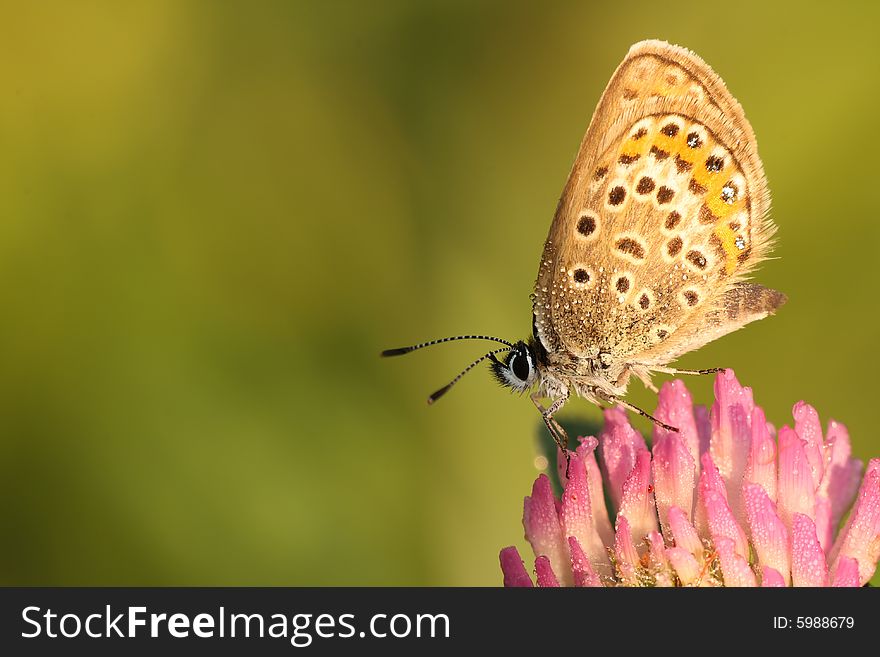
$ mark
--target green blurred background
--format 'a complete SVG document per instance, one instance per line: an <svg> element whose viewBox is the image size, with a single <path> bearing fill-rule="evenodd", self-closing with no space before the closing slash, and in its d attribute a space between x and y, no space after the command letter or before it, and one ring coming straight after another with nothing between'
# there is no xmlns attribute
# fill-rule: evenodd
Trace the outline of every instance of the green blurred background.
<svg viewBox="0 0 880 657"><path fill-rule="evenodd" d="M538 419L532 404L499 390L484 372L473 374L433 408L424 401L483 348L462 342L392 361L379 360L379 349L472 330L518 339L530 331L530 291L554 206L598 97L631 42L660 37L696 50L724 78L755 126L774 198L780 245L757 279L791 296L781 313L681 359L682 367L733 366L777 426L789 422L791 404L802 398L849 426L857 457L880 455L876 393L877 284L878 167L872 154L880 95L880 6L789 2L692 3L348 2L165 2L6 3L0 21L0 584L257 585L499 585L498 549L522 541L521 502L536 475ZM565 419L599 418L583 400L568 405ZM699 402L711 401L711 380L687 381ZM636 383L630 400L651 409L655 398Z"/></svg>

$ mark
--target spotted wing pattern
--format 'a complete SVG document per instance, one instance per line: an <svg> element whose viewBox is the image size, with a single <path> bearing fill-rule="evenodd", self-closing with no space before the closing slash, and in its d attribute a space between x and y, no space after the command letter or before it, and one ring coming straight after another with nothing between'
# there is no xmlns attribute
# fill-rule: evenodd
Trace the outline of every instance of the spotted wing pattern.
<svg viewBox="0 0 880 657"><path fill-rule="evenodd" d="M601 352L618 361L657 366L770 312L785 298L742 280L768 252L774 227L768 218L769 195L753 132L740 107L719 78L699 57L687 50L661 42L651 41L635 44L608 84L585 136L561 198L542 255L534 297L535 328L541 342L551 352L565 351L578 358L592 358Z"/></svg>

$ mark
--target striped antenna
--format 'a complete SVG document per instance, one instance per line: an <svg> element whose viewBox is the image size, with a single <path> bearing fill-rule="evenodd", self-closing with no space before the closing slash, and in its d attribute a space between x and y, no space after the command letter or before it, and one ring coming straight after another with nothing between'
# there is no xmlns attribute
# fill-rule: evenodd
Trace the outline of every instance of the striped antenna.
<svg viewBox="0 0 880 657"><path fill-rule="evenodd" d="M469 365L457 376L449 383L432 394L428 398L428 404L430 405L437 401L442 396L468 372L480 363L488 358L495 360L495 354L510 351L515 347L512 345L508 348L501 348L490 352L482 356Z"/></svg>
<svg viewBox="0 0 880 657"><path fill-rule="evenodd" d="M496 337L479 335L463 335L443 338L405 347L385 350L381 353L381 357L387 357L403 355L422 348L451 341L460 340L487 340L497 342L505 345L510 348L514 348L514 344L502 339Z"/></svg>

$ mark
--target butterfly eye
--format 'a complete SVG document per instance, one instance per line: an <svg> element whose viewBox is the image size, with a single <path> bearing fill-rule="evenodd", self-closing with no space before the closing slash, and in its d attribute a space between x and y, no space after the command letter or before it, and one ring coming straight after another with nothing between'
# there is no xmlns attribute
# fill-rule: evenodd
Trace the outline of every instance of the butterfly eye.
<svg viewBox="0 0 880 657"><path fill-rule="evenodd" d="M531 366L526 357L514 351L509 363L509 367L515 376L522 381L527 381L531 374Z"/></svg>
<svg viewBox="0 0 880 657"><path fill-rule="evenodd" d="M491 371L497 382L506 387L512 388L516 391L524 392L534 383L538 376L538 372L535 365L535 357L529 346L525 342L521 341L505 352L509 352L502 361L492 357Z"/></svg>

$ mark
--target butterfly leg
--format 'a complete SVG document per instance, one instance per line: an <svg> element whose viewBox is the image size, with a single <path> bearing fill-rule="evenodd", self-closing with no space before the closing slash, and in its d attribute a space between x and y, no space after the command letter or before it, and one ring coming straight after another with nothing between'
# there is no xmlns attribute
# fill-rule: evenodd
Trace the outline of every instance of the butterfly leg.
<svg viewBox="0 0 880 657"><path fill-rule="evenodd" d="M645 386L649 390L656 394L659 393L658 388L652 383L650 370L643 366L636 364L631 364L624 369L622 374L617 383L618 387L625 388L625 384L630 374L634 374Z"/></svg>
<svg viewBox="0 0 880 657"><path fill-rule="evenodd" d="M681 369L666 367L651 367L650 371L673 375L703 375L712 374L723 371L726 368L712 368L695 370L687 369Z"/></svg>
<svg viewBox="0 0 880 657"><path fill-rule="evenodd" d="M564 428L553 418L553 414L560 410L568 400L570 392L566 390L563 396L555 400L546 410L541 403L539 394L535 393L531 395L531 399L541 414L547 428L558 448L562 450L566 458L566 477L568 477L570 459L570 455L568 449L568 435Z"/></svg>
<svg viewBox="0 0 880 657"><path fill-rule="evenodd" d="M631 411L649 419L653 423L668 431L676 432L680 431L678 429L662 422L647 412L613 395L607 395L601 395L609 404L618 404Z"/></svg>

